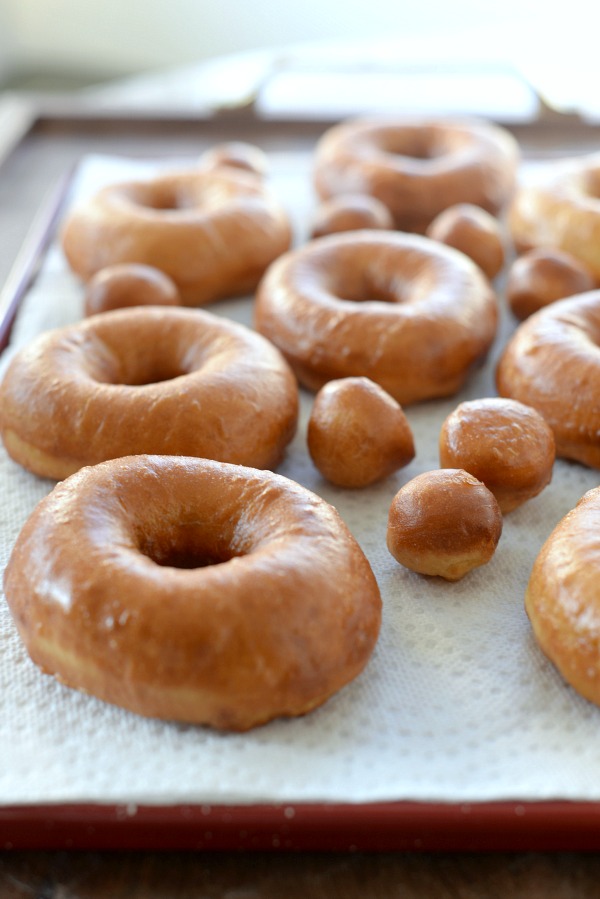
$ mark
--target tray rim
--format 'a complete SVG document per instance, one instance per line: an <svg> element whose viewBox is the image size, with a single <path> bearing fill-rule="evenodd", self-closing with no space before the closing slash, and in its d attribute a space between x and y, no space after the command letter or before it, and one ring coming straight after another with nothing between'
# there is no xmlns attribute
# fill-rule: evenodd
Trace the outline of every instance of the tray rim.
<svg viewBox="0 0 600 899"><path fill-rule="evenodd" d="M509 800L450 802L404 800L350 803L338 802L299 802L231 804L169 804L74 802L0 804L0 850L40 850L71 849L120 850L124 849L230 851L403 851L428 852L453 851L476 852L503 851L600 851L600 800L532 800L516 798ZM41 204L0 293L0 354L7 347L13 322L50 244L77 166L70 168ZM83 103L74 106L58 96L42 103L38 97L0 98L0 120L5 110L14 115L15 128L8 128L0 145L0 166L36 126L43 121L69 122L74 128L97 120L121 124L182 122L197 123L200 119L163 111L131 117L126 112L98 111ZM241 124L277 128L277 122L256 120L248 108L219 111L204 120L213 124ZM327 123L300 121L300 126L322 127ZM289 127L295 124L287 120L281 124Z"/></svg>

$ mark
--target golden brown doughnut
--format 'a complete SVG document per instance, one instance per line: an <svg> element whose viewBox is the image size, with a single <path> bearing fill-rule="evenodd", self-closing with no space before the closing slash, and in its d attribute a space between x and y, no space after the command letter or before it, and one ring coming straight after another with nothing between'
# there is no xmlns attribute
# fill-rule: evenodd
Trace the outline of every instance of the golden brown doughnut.
<svg viewBox="0 0 600 899"><path fill-rule="evenodd" d="M495 496L501 511L507 513L540 493L551 481L555 454L554 436L550 427L536 410L515 400L493 397L463 402L447 417L441 428L439 442L440 466L444 468L460 468L467 471L485 484Z"/></svg>
<svg viewBox="0 0 600 899"><path fill-rule="evenodd" d="M367 229L394 230L394 221L392 215L385 205L374 197L364 194L360 195L345 195L333 198L320 204L317 209L310 230L310 236L314 238L334 233Z"/></svg>
<svg viewBox="0 0 600 899"><path fill-rule="evenodd" d="M166 274L151 266L130 263L111 266L100 270L90 279L85 288L84 299L84 310L86 315L92 315L119 308L142 305L159 305L176 306L180 305L179 293L176 285Z"/></svg>
<svg viewBox="0 0 600 899"><path fill-rule="evenodd" d="M449 206L464 202L476 204L494 215L502 208L513 192L519 156L517 143L509 133L500 127L482 122L458 122L438 120L397 120L376 118L353 120L337 125L325 132L317 145L314 166L314 178L317 191L323 199L347 193L367 193L382 201L391 210L398 230L423 232L437 214Z"/></svg>
<svg viewBox="0 0 600 899"><path fill-rule="evenodd" d="M553 247L568 252L585 265L595 279L600 281L600 205L598 201L600 186L600 154L596 153L582 158L562 161L549 165L544 174L533 183L524 185L517 191L509 211L508 222L515 244L520 252L539 247Z"/></svg>
<svg viewBox="0 0 600 899"><path fill-rule="evenodd" d="M398 491L390 507L387 535L387 546L394 558L404 566L420 574L439 576L452 581L458 580L474 568L487 563L494 554L502 532L502 515L495 497L486 486L469 473L459 469L444 469L426 472L412 479Z"/></svg>
<svg viewBox="0 0 600 899"><path fill-rule="evenodd" d="M291 233L288 216L260 179L251 173L229 167L161 175L151 180L116 184L105 188L70 212L62 232L63 249L70 267L85 281L97 271L109 265L134 262L151 265L163 271L176 282L184 305L198 305L229 296L242 295L253 291L265 268L290 245Z"/></svg>
<svg viewBox="0 0 600 899"><path fill-rule="evenodd" d="M242 731L279 716L301 715L321 704L361 672L374 648L380 626L381 602L377 584L365 556L333 507L300 486L273 473L194 458L143 455L119 459L85 468L57 486L35 509L17 540L3 579L6 597L21 636L34 662L64 683L139 714Z"/></svg>
<svg viewBox="0 0 600 899"><path fill-rule="evenodd" d="M281 349L304 386L317 391L329 380L351 376L365 376L379 384L402 405L456 393L476 364L484 358L494 338L497 324L497 303L488 281L471 260L453 249L420 236L388 232L361 231L322 237L282 256L269 269L259 286L255 307L255 327Z"/></svg>
<svg viewBox="0 0 600 899"><path fill-rule="evenodd" d="M568 683L588 700L600 705L600 609L598 587L598 568L599 562L598 533L600 529L600 487L587 492L575 507L559 523L544 544L534 564L526 592L525 605L537 641L543 651L559 670Z"/></svg>
<svg viewBox="0 0 600 899"><path fill-rule="evenodd" d="M496 371L497 388L500 395L514 398L538 410L553 430L557 456L575 460L595 468L600 468L600 408L597 400L600 395L600 291L596 290L550 304L519 325L503 352Z"/></svg>
<svg viewBox="0 0 600 899"><path fill-rule="evenodd" d="M248 328L199 310L158 307L137 307L95 315L77 324L44 333L15 355L0 386L0 429L7 451L17 462L40 476L61 480L82 466L117 457L145 452L204 457L267 469L277 465L295 431L298 408L297 384L288 366L275 348Z"/></svg>
<svg viewBox="0 0 600 899"><path fill-rule="evenodd" d="M385 477L408 464L414 458L415 452L412 431L403 411L397 402L378 385L363 376L330 381L319 392L315 398L308 425L307 439L310 456L321 474L333 484L344 487L364 487Z"/></svg>
<svg viewBox="0 0 600 899"><path fill-rule="evenodd" d="M513 313L519 320L523 320L543 307L558 300L594 289L595 282L591 274L585 266L569 253L551 248L539 248L528 251L514 261L509 271L506 286L506 299Z"/></svg>
<svg viewBox="0 0 600 899"><path fill-rule="evenodd" d="M266 155L260 148L252 144L241 141L228 141L214 146L202 154L200 158L200 164L202 168L208 170L225 166L244 170L265 178L268 170L268 163Z"/></svg>
<svg viewBox="0 0 600 899"><path fill-rule="evenodd" d="M499 221L483 209L472 204L463 203L449 207L438 215L425 230L427 236L453 247L469 256L482 270L489 279L495 278L503 268L505 257L504 243Z"/></svg>

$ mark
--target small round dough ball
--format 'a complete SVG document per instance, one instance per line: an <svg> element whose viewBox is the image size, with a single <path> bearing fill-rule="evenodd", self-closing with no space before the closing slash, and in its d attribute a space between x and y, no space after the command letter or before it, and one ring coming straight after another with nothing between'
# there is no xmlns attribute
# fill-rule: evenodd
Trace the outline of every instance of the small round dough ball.
<svg viewBox="0 0 600 899"><path fill-rule="evenodd" d="M314 238L330 234L364 229L387 230L394 230L394 221L391 213L384 203L374 197L364 194L348 194L325 201L317 208L310 231L310 236Z"/></svg>
<svg viewBox="0 0 600 899"><path fill-rule="evenodd" d="M399 490L392 502L389 514L387 534L387 546L394 558L407 568L424 575L439 576L451 581L459 580L471 570L488 562L493 556L501 535L503 520L497 501L485 485L466 471L459 469L444 469L426 472L412 479Z"/></svg>
<svg viewBox="0 0 600 899"><path fill-rule="evenodd" d="M227 167L240 169L264 178L268 170L268 163L266 154L258 147L252 144L241 141L230 141L215 145L201 156L200 163L203 169L212 169L222 167Z"/></svg>
<svg viewBox="0 0 600 899"><path fill-rule="evenodd" d="M506 514L540 493L551 482L555 457L555 443L552 430L538 411L518 401L499 397L478 399L460 404L445 420L440 431L439 444L440 464L442 468L461 468L469 472L485 484L494 494L502 512Z"/></svg>
<svg viewBox="0 0 600 899"><path fill-rule="evenodd" d="M594 289L595 281L587 267L568 252L551 248L539 248L528 251L515 260L508 273L506 292L507 301L515 317L522 321L540 309L556 301Z"/></svg>
<svg viewBox="0 0 600 899"><path fill-rule="evenodd" d="M384 389L366 377L349 377L328 382L316 395L308 425L308 449L314 464L325 478L337 486L355 488L367 486L389 475L408 464L414 458L415 450L411 428L401 407Z"/></svg>
<svg viewBox="0 0 600 899"><path fill-rule="evenodd" d="M87 283L84 296L84 311L88 316L120 308L148 305L181 306L181 302L178 288L171 278L160 270L148 265L129 263L111 265L98 271Z"/></svg>
<svg viewBox="0 0 600 899"><path fill-rule="evenodd" d="M505 248L499 221L486 211L478 206L464 203L451 206L440 213L431 223L427 229L426 234L430 238L455 248L471 258L490 280L496 277L503 267L505 259Z"/></svg>

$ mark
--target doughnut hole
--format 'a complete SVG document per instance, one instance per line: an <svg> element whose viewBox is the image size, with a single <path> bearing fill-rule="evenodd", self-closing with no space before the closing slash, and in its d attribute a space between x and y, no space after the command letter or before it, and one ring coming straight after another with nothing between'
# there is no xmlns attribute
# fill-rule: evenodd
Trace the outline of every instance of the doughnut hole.
<svg viewBox="0 0 600 899"><path fill-rule="evenodd" d="M505 251L500 224L497 219L483 209L472 204L463 203L451 206L439 214L431 223L426 231L426 236L459 250L472 259L490 280L496 277L502 269L505 259Z"/></svg>
<svg viewBox="0 0 600 899"><path fill-rule="evenodd" d="M98 271L86 284L84 296L84 312L88 316L120 308L148 305L177 306L181 305L178 288L171 278L160 270L148 265L128 263L109 266Z"/></svg>
<svg viewBox="0 0 600 899"><path fill-rule="evenodd" d="M389 513L387 533L387 545L390 552L400 564L420 574L441 577L450 581L457 581L474 568L486 564L493 556L502 532L502 514L494 496L483 483L462 469L443 469L427 472L416 477L403 486L393 499Z"/></svg>
<svg viewBox="0 0 600 899"><path fill-rule="evenodd" d="M486 398L461 403L445 420L440 431L439 444L440 464L442 468L460 468L467 471L485 484L494 495L502 512L506 514L540 493L551 481L555 456L554 433L538 411L516 400L501 398Z"/></svg>
<svg viewBox="0 0 600 899"><path fill-rule="evenodd" d="M586 266L568 252L548 247L529 250L516 260L509 270L506 288L506 299L515 317L522 321L540 309L556 301L594 289L595 283L593 276Z"/></svg>
<svg viewBox="0 0 600 899"><path fill-rule="evenodd" d="M200 157L201 168L209 170L224 167L234 168L249 172L262 178L266 176L268 169L268 163L266 155L260 148L252 144L241 141L231 141L218 144L207 151Z"/></svg>
<svg viewBox="0 0 600 899"><path fill-rule="evenodd" d="M310 237L315 238L329 234L363 229L394 230L394 221L391 213L384 203L374 197L364 194L348 194L325 201L317 208L310 231Z"/></svg>
<svg viewBox="0 0 600 899"><path fill-rule="evenodd" d="M400 405L382 388L366 377L349 377L328 382L318 393L315 399L308 425L307 439L309 452L315 466L326 479L337 486L353 488L365 487L389 475L408 464L415 456L414 440L410 426Z"/></svg>

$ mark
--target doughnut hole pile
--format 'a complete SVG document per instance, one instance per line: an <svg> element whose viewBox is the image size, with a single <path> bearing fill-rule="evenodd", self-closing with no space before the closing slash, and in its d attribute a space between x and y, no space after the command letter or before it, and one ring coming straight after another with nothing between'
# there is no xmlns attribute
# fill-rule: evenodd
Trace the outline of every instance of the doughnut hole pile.
<svg viewBox="0 0 600 899"><path fill-rule="evenodd" d="M545 247L531 250L516 259L509 269L506 286L506 298L509 306L517 319L523 320L547 305L562 299L592 290L595 286L594 278L586 266L570 253L558 249Z"/></svg>
<svg viewBox="0 0 600 899"><path fill-rule="evenodd" d="M426 236L451 246L469 256L482 270L490 280L496 277L502 269L505 261L505 249L500 222L493 216L481 208L471 204L457 204L446 209L435 218L426 230Z"/></svg>
<svg viewBox="0 0 600 899"><path fill-rule="evenodd" d="M309 452L314 464L325 478L335 485L352 488L365 487L389 475L408 464L414 458L415 450L411 428L400 405L378 385L363 376L330 381L318 393L315 399L308 425L307 439Z"/></svg>
<svg viewBox="0 0 600 899"><path fill-rule="evenodd" d="M484 398L462 403L445 419L440 432L439 445L440 464L442 468L461 468L469 472L485 484L497 499L501 511L506 514L541 492L551 481L555 456L555 444L552 430L536 410L517 401L503 398Z"/></svg>
<svg viewBox="0 0 600 899"><path fill-rule="evenodd" d="M473 569L489 562L495 551L502 532L502 514L494 496L486 486L472 475L462 469L441 469L427 472L415 477L401 488L393 499L389 512L387 532L387 546L393 557L406 568L424 575L439 576L450 581L457 581Z"/></svg>

